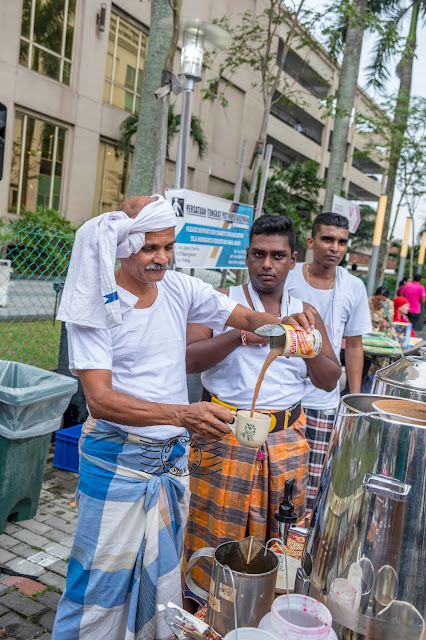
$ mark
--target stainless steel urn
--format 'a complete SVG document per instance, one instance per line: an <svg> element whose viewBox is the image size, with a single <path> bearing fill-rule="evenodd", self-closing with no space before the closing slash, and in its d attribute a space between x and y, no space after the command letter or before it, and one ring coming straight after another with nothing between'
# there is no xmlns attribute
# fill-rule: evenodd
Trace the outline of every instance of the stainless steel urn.
<svg viewBox="0 0 426 640"><path fill-rule="evenodd" d="M420 348L420 356L412 356L404 357L384 368L376 372L373 383L372 393L399 397L426 402L426 348Z"/></svg>
<svg viewBox="0 0 426 640"><path fill-rule="evenodd" d="M425 566L426 548L425 522L426 502L426 429L409 418L397 419L375 412L372 403L387 396L357 394L343 396L332 436L311 521L311 529L304 553L298 591L305 577L305 591L325 604L331 612L340 639L367 638L371 640L418 640L426 635L424 623L426 612ZM393 398L393 405L403 402Z"/></svg>

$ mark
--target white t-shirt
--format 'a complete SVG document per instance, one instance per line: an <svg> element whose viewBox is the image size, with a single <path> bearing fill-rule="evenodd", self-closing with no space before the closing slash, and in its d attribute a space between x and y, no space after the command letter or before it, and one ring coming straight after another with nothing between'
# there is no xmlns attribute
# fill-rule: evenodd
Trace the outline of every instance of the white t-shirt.
<svg viewBox="0 0 426 640"><path fill-rule="evenodd" d="M304 263L296 263L294 270L289 272L286 282L286 288L290 293L311 304L316 308L324 322L326 330L335 353L339 361L343 337L357 336L369 333L372 329L367 293L363 282L355 276L349 274L347 270L341 267L336 267L336 278L332 290L320 290L309 285L304 277L302 269ZM305 408L316 409L336 409L340 400L339 384L332 392L327 392L316 387L308 379L305 394L302 404Z"/></svg>
<svg viewBox="0 0 426 640"><path fill-rule="evenodd" d="M212 286L192 277L173 271L167 271L162 281L157 283L158 295L153 304L147 309L133 309L139 298L123 288L117 287L123 318L122 325L107 329L94 329L67 323L70 371L75 375L77 370L97 369L111 370L113 389L149 402L172 404L188 404L186 377L186 323L201 323L220 332L237 304L226 296L215 291ZM156 425L144 427L136 427L117 424L122 430L154 439L163 440L180 434L184 429L171 425Z"/></svg>
<svg viewBox="0 0 426 640"><path fill-rule="evenodd" d="M240 346L235 349L219 363L201 374L203 385L209 392L216 395L219 399L240 409L247 409L251 408L255 386L262 367L269 352L269 345L263 348L258 345ZM256 405L259 408L277 411L286 409L301 401L304 395L307 373L306 361L301 358L292 358L278 357L267 370L262 384ZM281 308L281 317L303 311L303 304L301 300L283 293ZM249 307L242 285L229 288L229 297L237 303ZM265 311L260 298L255 291L251 290L250 294L255 310L261 312Z"/></svg>

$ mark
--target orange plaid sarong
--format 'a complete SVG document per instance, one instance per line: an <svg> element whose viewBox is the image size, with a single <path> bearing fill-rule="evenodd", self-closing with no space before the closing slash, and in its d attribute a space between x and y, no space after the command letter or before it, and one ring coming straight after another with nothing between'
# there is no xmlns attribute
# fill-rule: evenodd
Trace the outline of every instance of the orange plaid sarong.
<svg viewBox="0 0 426 640"><path fill-rule="evenodd" d="M240 540L251 534L263 543L278 535L278 524L273 516L284 496L284 482L292 476L296 480L293 497L298 518L304 515L308 470L309 446L305 437L305 416L303 411L298 420L285 430L269 434L265 444L260 448L264 455L261 470L256 467L256 450L240 446L232 432L216 444L217 464L212 466L210 455L203 455L201 466L190 478L191 498L185 540L184 562L188 560L194 552L204 547L214 547L231 540ZM199 561L193 572L194 579L205 589L210 589L211 560ZM210 448L198 437L197 442L202 450Z"/></svg>

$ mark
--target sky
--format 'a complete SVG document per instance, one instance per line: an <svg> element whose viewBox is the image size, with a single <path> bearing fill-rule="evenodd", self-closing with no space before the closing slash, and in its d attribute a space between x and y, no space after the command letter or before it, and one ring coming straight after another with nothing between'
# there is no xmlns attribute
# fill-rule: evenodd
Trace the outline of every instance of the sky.
<svg viewBox="0 0 426 640"><path fill-rule="evenodd" d="M425 63L426 63L426 26L421 26L418 32L418 46L416 52L417 57L414 63L413 81L412 88L412 95L426 97ZM375 39L374 35L368 33L364 35L360 68L359 83L375 100L380 96L371 89L366 87L366 74L365 70L372 57L375 43ZM393 94L398 91L399 81L395 71L398 60L396 57L390 64L390 79L386 87L386 94ZM426 220L426 199L421 201L414 217L416 236L421 227ZM401 239L404 232L406 217L408 212L405 207L401 207L397 223L395 229L395 237ZM308 0L308 5L317 9L322 5L329 4L320 0ZM399 199L398 191L394 194L392 220L395 211L396 205ZM408 31L408 21L404 26Z"/></svg>

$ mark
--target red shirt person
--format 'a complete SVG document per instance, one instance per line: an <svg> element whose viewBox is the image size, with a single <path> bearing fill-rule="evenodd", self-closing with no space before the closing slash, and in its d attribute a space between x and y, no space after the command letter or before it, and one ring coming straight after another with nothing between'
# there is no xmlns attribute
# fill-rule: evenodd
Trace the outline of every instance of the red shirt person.
<svg viewBox="0 0 426 640"><path fill-rule="evenodd" d="M406 298L409 303L409 309L407 315L415 330L419 331L422 327L422 320L421 315L422 309L422 305L425 301L425 289L421 283L421 274L416 274L413 279L413 282L407 282L402 288L400 295Z"/></svg>

